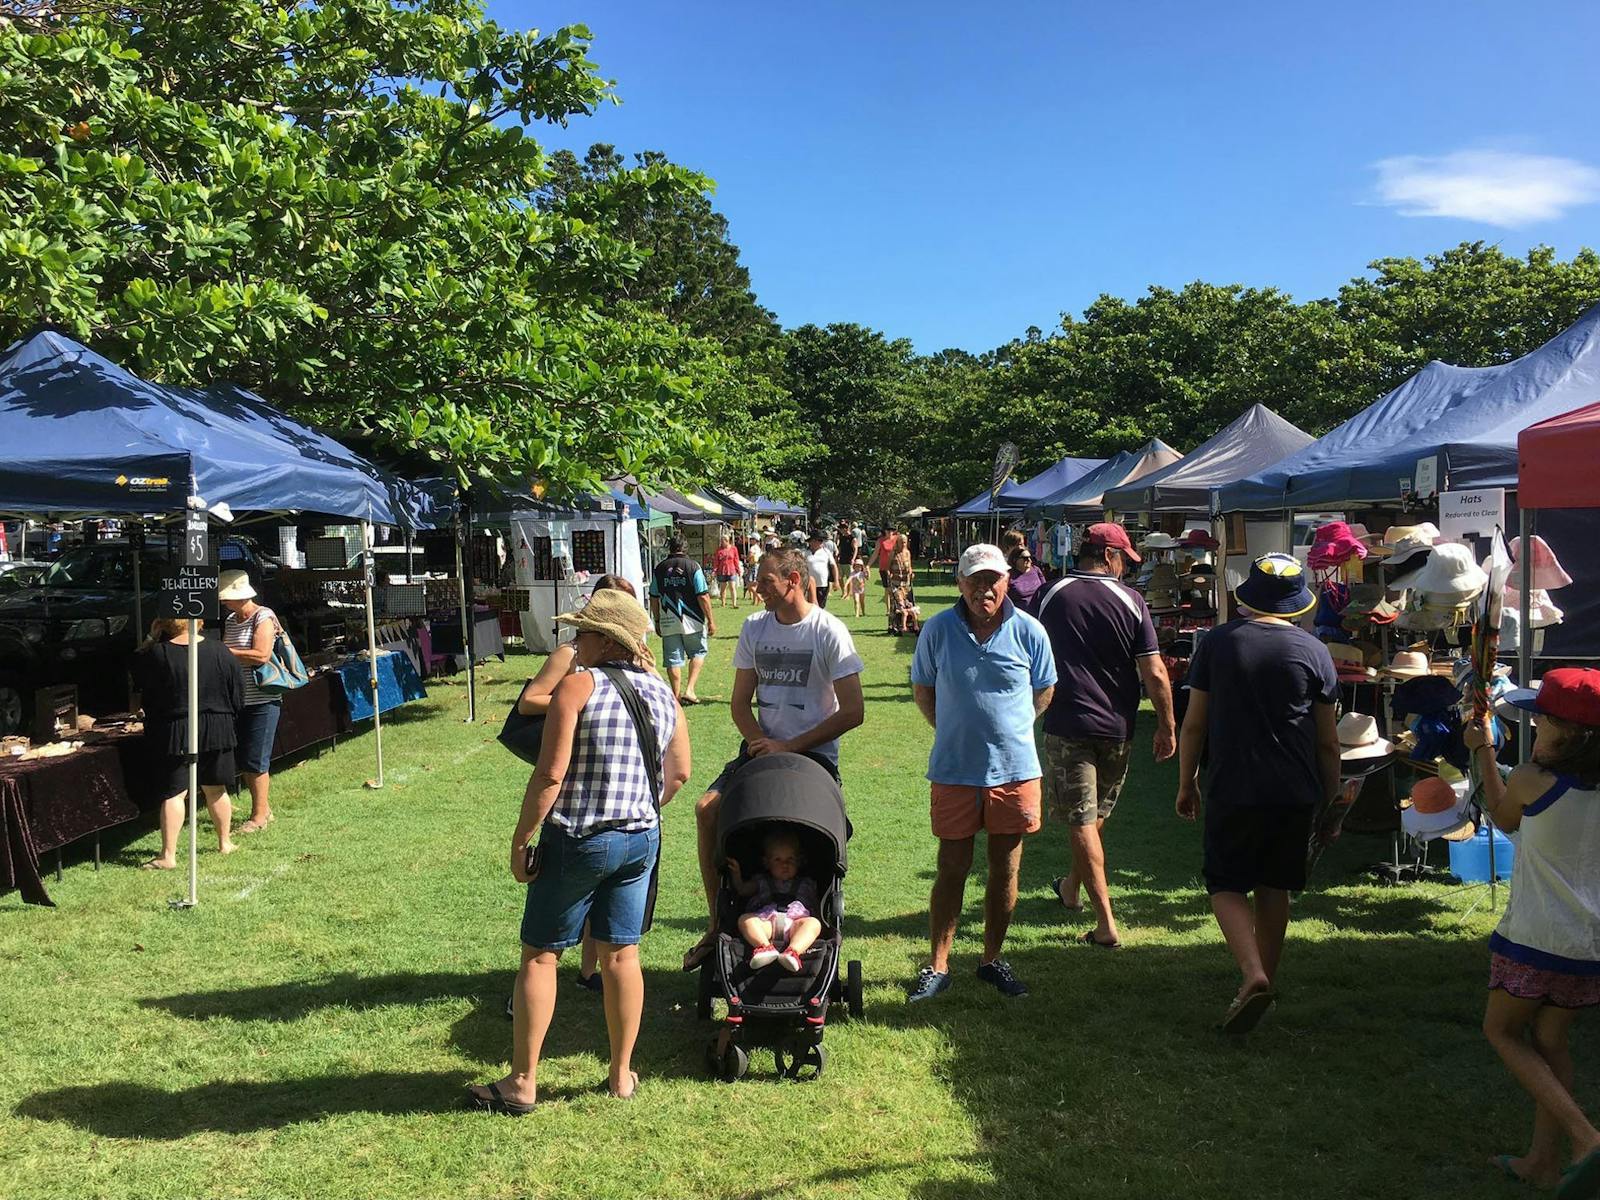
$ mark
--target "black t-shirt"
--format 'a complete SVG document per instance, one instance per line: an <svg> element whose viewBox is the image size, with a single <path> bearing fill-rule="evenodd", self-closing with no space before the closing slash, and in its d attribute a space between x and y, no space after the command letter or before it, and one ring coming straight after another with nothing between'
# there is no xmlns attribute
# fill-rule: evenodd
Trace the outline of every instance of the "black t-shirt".
<svg viewBox="0 0 1600 1200"><path fill-rule="evenodd" d="M1059 677L1052 700L1044 715L1044 732L1067 738L1130 739L1143 690L1138 658L1159 653L1156 631L1143 597L1111 576L1073 573L1047 590L1041 589L1034 600L1034 611L1049 635Z"/></svg>
<svg viewBox="0 0 1600 1200"><path fill-rule="evenodd" d="M1301 628L1272 621L1239 618L1206 634L1195 651L1188 674L1190 688L1208 693L1206 804L1229 807L1310 806L1320 800L1323 787L1318 762L1314 705L1335 703L1338 697L1337 678L1327 647Z"/></svg>

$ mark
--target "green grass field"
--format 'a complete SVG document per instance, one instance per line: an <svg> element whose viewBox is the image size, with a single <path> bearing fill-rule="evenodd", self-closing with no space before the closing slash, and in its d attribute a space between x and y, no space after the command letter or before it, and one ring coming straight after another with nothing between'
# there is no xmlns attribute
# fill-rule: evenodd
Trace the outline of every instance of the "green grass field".
<svg viewBox="0 0 1600 1200"><path fill-rule="evenodd" d="M920 1197L1245 1197L1512 1196L1519 1191L1483 1164L1489 1152L1523 1148L1531 1114L1478 1032L1492 919L1481 891L1430 885L1391 890L1367 885L1357 868L1386 854L1388 840L1347 835L1322 862L1291 926L1279 1008L1242 1044L1214 1032L1236 978L1198 886L1199 831L1172 816L1173 768L1150 761L1148 725L1106 843L1127 949L1111 954L1072 942L1087 926L1055 905L1047 881L1065 868L1065 837L1052 826L1028 842L1008 956L1033 995L1008 1001L974 980L982 878L972 879L952 990L933 1003L908 1009L901 990L926 955L926 903L934 855L923 774L930 737L909 696L910 641L888 638L877 612L853 625L866 664L867 724L845 739L842 770L854 825L845 949L866 964L867 1020L829 1025L829 1073L817 1083L774 1082L766 1054L737 1086L707 1081L701 1067L708 1027L695 1020L693 978L674 969L701 923L691 799L737 746L726 708L734 621L728 613L700 690L717 701L690 711L695 764L691 784L667 811L662 906L642 950L648 988L637 1100L621 1104L594 1093L604 1074L605 1033L598 999L574 986L571 952L541 1073L541 1110L520 1122L462 1110L461 1087L504 1071L511 1029L502 1012L516 962L521 890L506 873L506 846L527 773L492 738L532 659L516 656L481 672L480 723L466 726L464 680L443 680L386 725L387 788L373 793L370 734L282 772L274 782L278 822L227 860L201 849L201 907L168 912L179 878L132 869L156 844L145 828L96 872L80 860L53 889L54 912L0 899L0 1199L47 1197ZM1593 1094L1594 1056L1579 1042L1580 1097ZM925 612L950 602L953 590L928 587Z"/></svg>

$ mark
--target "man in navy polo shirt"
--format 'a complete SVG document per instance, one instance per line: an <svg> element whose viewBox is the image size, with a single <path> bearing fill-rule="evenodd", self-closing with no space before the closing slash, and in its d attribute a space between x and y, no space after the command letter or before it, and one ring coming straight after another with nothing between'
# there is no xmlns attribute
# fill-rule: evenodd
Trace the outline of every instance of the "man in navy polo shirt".
<svg viewBox="0 0 1600 1200"><path fill-rule="evenodd" d="M931 823L939 844L936 877L930 900L931 963L922 968L907 998L914 1003L935 997L950 985L948 957L956 930L978 830L987 831L988 875L985 900L984 955L976 975L1009 997L1028 993L1000 954L1015 904L1023 836L1040 829L1040 767L1032 725L1050 701L1056 680L1056 667L1043 626L1006 599L1009 567L999 547L978 543L962 553L958 569L959 602L924 624L911 667L915 701L935 732L927 776L931 783Z"/></svg>
<svg viewBox="0 0 1600 1200"><path fill-rule="evenodd" d="M1080 940L1104 948L1117 948L1121 943L1107 888L1101 832L1117 801L1128 771L1133 729L1142 691L1150 695L1157 717L1154 752L1159 762L1175 753L1175 724L1171 690L1150 614L1142 595L1120 582L1126 564L1141 562L1123 526L1105 522L1089 526L1081 543L1073 571L1051 586L1033 609L1046 629L1062 683L1044 717L1045 801L1052 820L1068 825L1072 863L1070 872L1053 880L1052 888L1065 908L1081 910L1080 889L1086 891L1097 922Z"/></svg>

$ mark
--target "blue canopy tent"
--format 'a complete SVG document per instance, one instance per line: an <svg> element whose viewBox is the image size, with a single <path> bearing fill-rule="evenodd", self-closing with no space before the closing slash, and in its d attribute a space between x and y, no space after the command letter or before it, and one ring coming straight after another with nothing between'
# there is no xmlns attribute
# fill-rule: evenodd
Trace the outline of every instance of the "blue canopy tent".
<svg viewBox="0 0 1600 1200"><path fill-rule="evenodd" d="M966 519L983 518L1002 511L1000 505L1003 499L1011 495L1019 486L1014 480L1007 480L1002 486L991 510L990 488L986 488L972 498L953 509L950 515Z"/></svg>
<svg viewBox="0 0 1600 1200"><path fill-rule="evenodd" d="M1220 512L1315 509L1349 503L1398 501L1403 480L1414 480L1419 459L1436 458L1439 491L1479 487L1517 487L1517 434L1531 424L1572 411L1600 397L1600 307L1587 310L1574 325L1529 354L1503 365L1471 369L1434 361L1391 392L1314 443L1274 465L1219 490Z"/></svg>
<svg viewBox="0 0 1600 1200"><path fill-rule="evenodd" d="M0 444L8 451L0 473L0 510L13 512L142 516L180 513L188 507L192 484L209 505L224 502L234 511L308 512L404 526L416 507L414 495L397 504L398 481L330 438L282 414L253 393L226 384L202 390L149 383L63 335L46 330L12 347L0 361Z"/></svg>
<svg viewBox="0 0 1600 1200"><path fill-rule="evenodd" d="M1120 451L1096 468L1078 479L1029 505L1026 511L1029 518L1060 516L1081 499L1099 497L1106 488L1122 482L1137 458L1132 452Z"/></svg>
<svg viewBox="0 0 1600 1200"><path fill-rule="evenodd" d="M1212 515L1217 489L1268 467L1312 443L1315 439L1262 404L1255 404L1198 448L1170 465L1104 491L1104 506L1110 510L1142 512L1192 512Z"/></svg>
<svg viewBox="0 0 1600 1200"><path fill-rule="evenodd" d="M7 451L0 469L0 511L59 515L170 516L201 508L265 512L308 512L360 520L369 546L372 523L405 524L409 505L421 506L422 497L405 489L405 503L395 500L399 482L335 441L291 419L248 391L225 384L203 389L159 385L146 381L62 334L44 330L9 348L0 360L0 443ZM187 907L197 901L196 837L198 724L196 622L191 619L189 645L190 863ZM369 675L377 737L377 788L384 783L373 611L369 577L367 592ZM135 628L142 624L137 598L140 591L135 553Z"/></svg>
<svg viewBox="0 0 1600 1200"><path fill-rule="evenodd" d="M1021 513L1040 500L1062 490L1105 463L1105 459L1066 457L1040 473L1017 485L996 501L996 510L1010 514Z"/></svg>

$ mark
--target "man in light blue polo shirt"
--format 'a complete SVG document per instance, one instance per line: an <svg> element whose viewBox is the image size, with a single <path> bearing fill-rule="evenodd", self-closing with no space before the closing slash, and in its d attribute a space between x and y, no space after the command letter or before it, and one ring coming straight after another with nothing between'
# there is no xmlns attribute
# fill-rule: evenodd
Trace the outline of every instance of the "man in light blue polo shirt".
<svg viewBox="0 0 1600 1200"><path fill-rule="evenodd" d="M1040 830L1041 768L1034 737L1034 721L1050 702L1056 680L1054 656L1044 626L1006 599L1010 568L998 546L979 544L965 549L957 569L961 601L924 624L911 668L916 704L936 731L927 774L930 781L932 829L939 842L937 870L930 900L931 957L908 994L911 1003L929 999L950 987L948 957L958 923L978 830L987 831L988 872L985 902L984 955L976 975L1008 997L1025 996L1027 990L1000 955L1015 903L1023 836Z"/></svg>

